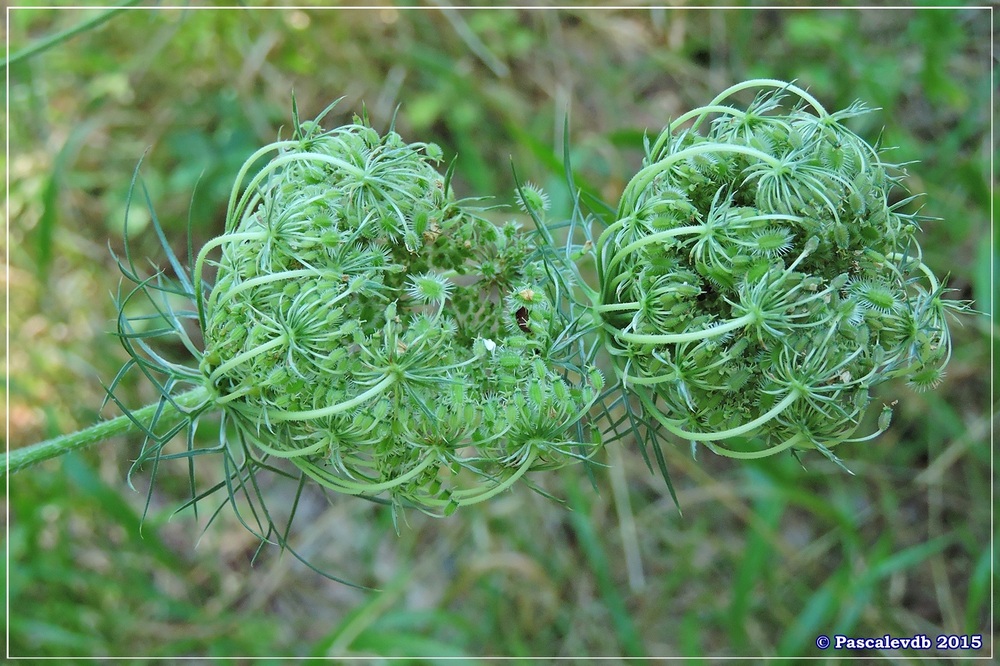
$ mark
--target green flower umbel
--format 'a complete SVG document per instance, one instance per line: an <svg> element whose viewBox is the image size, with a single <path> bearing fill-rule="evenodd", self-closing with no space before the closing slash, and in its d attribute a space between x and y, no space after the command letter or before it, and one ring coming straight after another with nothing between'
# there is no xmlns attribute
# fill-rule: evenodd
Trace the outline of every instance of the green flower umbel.
<svg viewBox="0 0 1000 666"><path fill-rule="evenodd" d="M874 385L899 376L918 388L935 385L952 353L945 310L962 305L943 298L943 285L921 261L916 214L904 212L912 197L896 200L902 168L882 160L882 151L854 134L842 122L867 111L860 103L831 114L803 89L780 81L758 80L732 86L709 104L677 118L647 149L645 164L624 190L615 221L600 237L597 248L600 289L598 313L622 383L661 425L683 439L704 443L720 454L746 458L761 457L789 449L818 449L827 454L838 443L870 439L888 427L889 413L885 412L874 435L856 435ZM731 95L752 88L765 89L745 111L723 104Z"/></svg>
<svg viewBox="0 0 1000 666"><path fill-rule="evenodd" d="M547 279L529 238L512 223L499 228L453 197L448 180L433 167L442 152L433 144L407 144L392 130L383 136L357 118L354 124L323 132L316 123L302 123L291 140L274 143L251 157L236 183L224 235L209 243L198 257L195 274L202 275L210 251L220 251L213 289L196 287L206 346L200 367L215 404L222 407L243 441L274 458L286 458L323 486L348 494L388 496L395 502L443 512L488 498L505 489L530 470L559 465L581 455L566 434L590 408L600 388L584 369L556 365L549 352L562 326L546 295ZM249 168L264 155L276 153L261 171L248 180Z"/></svg>

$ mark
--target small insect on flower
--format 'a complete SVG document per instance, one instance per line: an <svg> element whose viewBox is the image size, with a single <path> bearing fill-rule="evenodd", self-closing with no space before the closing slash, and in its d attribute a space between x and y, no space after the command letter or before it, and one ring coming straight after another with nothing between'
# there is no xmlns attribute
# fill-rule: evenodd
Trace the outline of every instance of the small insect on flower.
<svg viewBox="0 0 1000 666"><path fill-rule="evenodd" d="M525 333L531 333L531 329L529 326L529 312L526 307L521 306L515 313L515 319L518 327Z"/></svg>

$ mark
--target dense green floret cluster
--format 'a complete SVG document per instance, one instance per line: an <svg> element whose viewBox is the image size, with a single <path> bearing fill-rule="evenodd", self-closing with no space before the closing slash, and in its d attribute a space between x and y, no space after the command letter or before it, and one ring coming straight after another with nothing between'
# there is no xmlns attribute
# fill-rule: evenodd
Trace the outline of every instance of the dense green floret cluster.
<svg viewBox="0 0 1000 666"><path fill-rule="evenodd" d="M241 437L272 457L288 459L324 486L349 494L389 496L394 503L445 512L495 495L532 470L558 466L585 454L567 434L590 409L602 384L599 373L554 358L553 343L564 326L547 293L547 278L529 235L512 223L499 227L480 216L470 203L455 200L448 179L434 168L442 151L433 144L406 144L394 130L382 135L357 118L353 124L322 132L317 123L301 123L292 139L272 144L251 157L236 183L224 235L209 243L199 256L196 274L202 274L209 251L220 249L214 286L199 306L205 341L201 370L217 404L235 423ZM276 153L264 168L248 180L251 165L269 153Z"/></svg>
<svg viewBox="0 0 1000 666"><path fill-rule="evenodd" d="M870 438L856 434L876 383L902 376L919 389L937 384L951 353L945 310L960 305L942 298L943 286L921 261L916 214L904 212L912 198L897 199L902 169L883 160L884 151L865 142L843 122L866 111L860 103L831 114L804 90L778 81L756 81L732 87L706 106L683 115L649 145L644 166L625 188L616 220L601 236L597 248L600 285L598 312L622 382L660 424L683 439L705 443L718 452L739 457L758 457L782 450L816 448L828 454L839 443ZM771 88L744 110L722 104L728 97L751 87ZM887 410L879 421L879 433L889 424Z"/></svg>

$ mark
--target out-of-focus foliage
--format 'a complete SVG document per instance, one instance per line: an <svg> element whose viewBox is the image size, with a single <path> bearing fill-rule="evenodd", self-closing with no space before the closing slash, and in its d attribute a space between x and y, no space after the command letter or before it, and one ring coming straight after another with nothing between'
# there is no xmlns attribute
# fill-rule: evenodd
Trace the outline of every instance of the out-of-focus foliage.
<svg viewBox="0 0 1000 666"><path fill-rule="evenodd" d="M378 592L337 586L271 548L252 560L257 544L234 519L223 515L194 548L199 529L189 511L167 520L187 494L187 467L164 465L140 534L143 497L124 486L124 473L140 442L123 440L11 478L11 649L13 655L311 655L342 654L517 655L817 655L817 634L892 635L989 632L989 349L997 339L986 317L971 317L953 330L955 355L936 392L902 394L891 429L873 442L837 450L855 477L824 461L775 458L739 465L670 443L664 450L684 517L629 441L607 449L608 469L595 469L596 493L577 467L537 480L542 489L568 501L570 509L529 491L511 492L445 521L410 515L396 536L388 510L365 502L306 493L290 541L316 564ZM121 249L126 192L137 161L153 207L180 257L186 256L188 219L195 248L222 230L227 194L240 164L254 149L290 132L286 118L293 90L305 118L344 95L330 126L365 108L380 132L396 117L397 130L408 141L434 141L456 160L458 196L491 196L513 204L511 164L552 195L552 219L570 213L561 160L564 116L568 111L576 185L614 205L641 158L642 138L732 83L753 76L795 80L832 109L860 99L882 108L852 126L863 137L897 147L890 159L910 163L910 190L927 193L920 214L942 219L923 224L924 261L979 310L988 310L991 296L989 226L989 12L973 9L842 9L456 10L443 6L428 8L252 10L139 9L126 11L10 68L10 128L10 444L19 445L92 423L124 354L109 334L119 276L106 248ZM8 16L12 52L85 20L99 10L14 9ZM140 204L129 219L137 256L163 262ZM291 504L295 488L273 487L269 505ZM139 382L125 388L141 406L154 395Z"/></svg>

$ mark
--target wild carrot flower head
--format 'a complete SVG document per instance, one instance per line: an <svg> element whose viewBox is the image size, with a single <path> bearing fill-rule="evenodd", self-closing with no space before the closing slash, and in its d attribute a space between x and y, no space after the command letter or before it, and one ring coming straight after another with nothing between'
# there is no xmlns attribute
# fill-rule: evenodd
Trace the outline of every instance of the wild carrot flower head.
<svg viewBox="0 0 1000 666"><path fill-rule="evenodd" d="M434 144L406 143L393 129L382 135L358 118L351 124L324 132L316 122L297 123L293 138L270 145L249 159L234 189L224 235L208 244L198 257L198 275L208 262L218 267L212 289L198 304L206 342L200 372L242 441L268 457L289 459L310 478L338 492L369 496L387 495L394 503L443 512L496 495L532 469L560 465L581 455L567 432L586 413L600 389L600 375L555 360L552 344L565 326L549 298L549 281L529 235L512 222L500 227L483 218L473 202L456 200L447 177L434 168L442 153ZM250 178L250 165L272 152L271 162ZM206 258L219 248L218 260Z"/></svg>
<svg viewBox="0 0 1000 666"><path fill-rule="evenodd" d="M802 88L776 81L752 81L727 89L708 105L682 115L647 146L645 164L624 190L615 221L602 235L597 250L600 284L598 312L621 379L660 424L685 440L705 443L722 454L754 458L788 449L818 449L829 455L836 444L870 438L856 434L875 384L900 376L919 388L938 382L952 351L945 310L964 306L944 298L944 286L922 262L917 237L919 216L906 210L914 197L899 197L904 170L884 160L884 149L860 138L844 122L869 111L859 102L832 114ZM723 104L730 96L749 88L764 89L745 110ZM888 425L888 412L880 420L878 433Z"/></svg>

